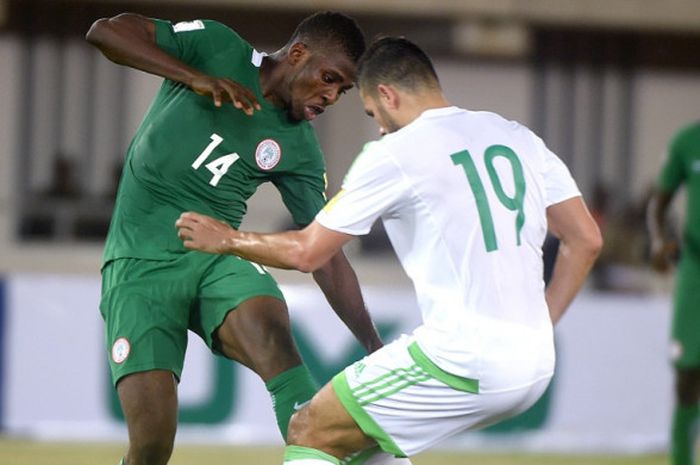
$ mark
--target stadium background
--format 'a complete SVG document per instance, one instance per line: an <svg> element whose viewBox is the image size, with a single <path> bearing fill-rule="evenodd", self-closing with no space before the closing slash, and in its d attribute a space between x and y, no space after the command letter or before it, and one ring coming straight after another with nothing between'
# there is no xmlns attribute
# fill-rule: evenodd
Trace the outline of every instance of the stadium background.
<svg viewBox="0 0 700 465"><path fill-rule="evenodd" d="M461 436L443 445L444 450L458 450L455 462L492 463L474 453L516 453L509 463L546 463L533 453L566 454L567 464L601 453L634 463L660 459L666 448L671 402L671 378L667 360L667 334L672 278L655 276L647 269L643 207L671 135L681 126L697 119L700 106L700 4L693 0L439 0L311 1L307 0L97 1L0 0L0 373L0 463L57 463L53 445L90 453L92 443L124 444L125 432L109 388L98 309L100 253L125 148L159 84L159 79L113 65L81 39L93 20L127 10L178 21L204 17L225 21L263 52L283 44L300 18L318 9L339 9L354 15L370 37L378 33L406 35L431 53L449 100L466 108L492 110L531 126L568 163L604 231L606 247L590 281L558 329L559 371L547 396L527 415L486 432ZM228 445L273 447L272 464L279 445L264 386L244 368L217 362L193 338L182 383L180 444L200 444L197 455ZM361 353L327 307L308 275L275 271L289 299L297 340L320 381ZM410 330L417 316L410 285L400 270L380 227L347 248L362 283L373 314L387 336ZM330 192L337 190L343 174L364 142L377 136L376 124L364 115L354 90L315 124L328 160ZM274 189L264 188L254 197L243 228L274 231L290 224ZM682 221L683 197L675 206L676 225ZM108 457L84 463L112 463Z"/></svg>

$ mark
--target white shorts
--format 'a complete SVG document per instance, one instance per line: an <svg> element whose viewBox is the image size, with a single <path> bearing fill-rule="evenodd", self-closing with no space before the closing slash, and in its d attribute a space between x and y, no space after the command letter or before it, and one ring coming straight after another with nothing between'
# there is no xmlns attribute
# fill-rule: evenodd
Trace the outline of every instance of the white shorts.
<svg viewBox="0 0 700 465"><path fill-rule="evenodd" d="M365 434L375 439L383 450L400 457L412 456L461 431L480 429L522 412L534 404L544 392L551 378L547 376L516 387L508 386L503 389L492 389L487 393L479 392L479 381L456 376L446 372L433 363L421 350L411 337L403 336L390 344L351 365L332 379L334 389L340 400Z"/></svg>

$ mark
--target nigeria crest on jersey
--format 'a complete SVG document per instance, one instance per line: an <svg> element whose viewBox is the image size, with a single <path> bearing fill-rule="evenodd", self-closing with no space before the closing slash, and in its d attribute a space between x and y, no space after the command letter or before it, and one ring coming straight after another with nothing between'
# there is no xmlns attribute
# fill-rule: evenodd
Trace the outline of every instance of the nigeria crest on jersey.
<svg viewBox="0 0 700 465"><path fill-rule="evenodd" d="M281 147L274 139L265 139L259 143L256 149L255 156L256 162L259 167L264 170L269 170L275 167L279 163L281 156Z"/></svg>

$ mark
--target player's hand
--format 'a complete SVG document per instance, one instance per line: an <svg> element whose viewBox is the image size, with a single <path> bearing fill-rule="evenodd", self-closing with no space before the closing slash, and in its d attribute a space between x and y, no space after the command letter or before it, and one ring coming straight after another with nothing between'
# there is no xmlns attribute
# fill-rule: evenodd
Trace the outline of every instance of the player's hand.
<svg viewBox="0 0 700 465"><path fill-rule="evenodd" d="M225 223L205 215L192 212L186 212L181 214L175 225L177 229L178 236L183 242L185 248L215 254L224 254L227 250L227 240L236 232L232 227Z"/></svg>
<svg viewBox="0 0 700 465"><path fill-rule="evenodd" d="M205 75L194 77L190 85L194 92L200 95L211 96L216 107L221 107L224 102L231 102L235 108L239 109L248 115L251 116L255 110L261 110L261 107L252 91L240 84L229 79L217 78Z"/></svg>
<svg viewBox="0 0 700 465"><path fill-rule="evenodd" d="M656 240L652 240L651 247L651 265L654 270L661 273L665 273L669 271L673 268L674 262L679 250L678 244L674 241L658 239Z"/></svg>

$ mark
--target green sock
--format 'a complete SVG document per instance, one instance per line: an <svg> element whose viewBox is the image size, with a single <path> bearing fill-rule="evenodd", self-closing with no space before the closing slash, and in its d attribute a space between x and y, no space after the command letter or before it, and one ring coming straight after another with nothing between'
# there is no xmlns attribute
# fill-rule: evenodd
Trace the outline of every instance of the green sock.
<svg viewBox="0 0 700 465"><path fill-rule="evenodd" d="M671 465L693 465L694 461L694 451L698 422L699 409L697 405L689 406L677 405L675 408L672 421L671 440Z"/></svg>
<svg viewBox="0 0 700 465"><path fill-rule="evenodd" d="M311 399L318 389L318 387L305 365L299 365L280 374L266 383L267 390L270 392L278 426L286 442L288 424L292 415Z"/></svg>

